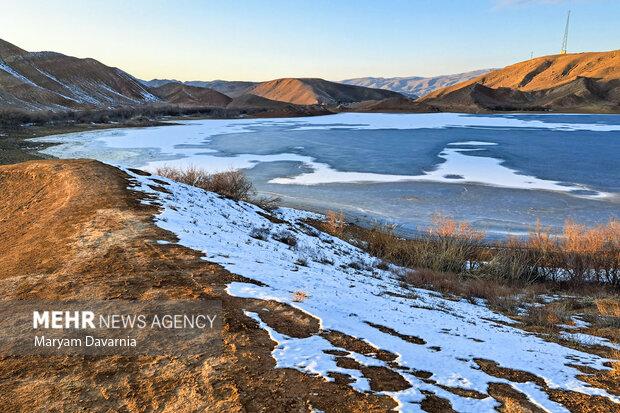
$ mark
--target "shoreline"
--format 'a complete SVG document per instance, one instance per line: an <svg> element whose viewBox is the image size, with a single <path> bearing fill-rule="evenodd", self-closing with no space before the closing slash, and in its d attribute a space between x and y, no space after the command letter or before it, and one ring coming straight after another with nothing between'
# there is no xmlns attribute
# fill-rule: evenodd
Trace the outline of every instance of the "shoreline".
<svg viewBox="0 0 620 413"><path fill-rule="evenodd" d="M281 205L301 210L324 214L328 210L345 213L348 220L365 227L370 228L376 223L383 224L388 224L398 223L397 231L399 235L408 238L415 238L424 232L430 222L430 218L426 219L423 215L416 218L408 219L397 211L376 209L366 202L361 204L351 203L347 197L325 198L325 190L320 190L322 194L305 196L301 193L293 192L283 189L279 190L270 185L270 181L260 182L266 178L259 175L267 170L263 168L254 179L258 178L257 189L262 195L271 195L275 193L284 200ZM61 143L62 142L33 142L28 140L31 138L46 137L54 140L53 136L58 134L97 131L102 131L110 129L125 129L129 134L136 133L149 136L153 133L157 134L170 135L165 129L160 132L154 131L137 131L131 132L131 127L172 126L203 120L217 120L212 117L187 117L163 117L156 121L145 122L138 124L130 122L94 125L90 124L72 125L71 129L66 129L61 126L49 128L32 126L25 126L26 130L38 129L39 136L28 133L23 133L23 143L35 157L41 158L58 156L62 158L67 155L54 153L54 149L45 154L35 152ZM507 216L502 228L495 216L491 216L486 219L471 217L466 213L462 214L456 212L451 208L445 209L441 208L440 211L461 221L467 221L486 231L488 240L502 240L511 236L524 237L535 224L535 219L522 220L516 217L512 218ZM68 154L68 157L101 159L105 161L105 154L101 157L86 150L78 150L72 154ZM469 183L468 184L480 189L475 191L488 196L491 190L483 188L496 188L500 191L506 191L505 188L481 184ZM421 181L424 185L420 191L435 193L440 188L432 189L443 182L430 182L426 183ZM126 163L119 160L110 159L106 161L113 165L118 164L127 165L144 170L145 165ZM557 222L548 222L546 218L542 216L543 223L553 225L555 231L561 231L562 225ZM308 121L320 124L329 124L330 120L317 119ZM577 216L573 220L588 223L591 219ZM611 215L601 218L597 222L606 222ZM280 173L290 173L281 167ZM216 131L211 128L207 128L210 134ZM392 184L397 187L407 182ZM481 122L497 122L494 120L483 120ZM547 198L553 195L540 195ZM106 133L115 135L116 131ZM326 184L321 187L330 186L332 184ZM438 114L442 120L445 117ZM465 122L480 122L476 120ZM254 158L261 158L257 154ZM420 115L427 118L429 115ZM392 193L397 188L392 188ZM610 209L605 206L604 210ZM395 211L396 215L390 213ZM233 124L238 123L233 120ZM180 123L175 121L185 121ZM518 195L522 197L528 195ZM328 192L332 190L327 188Z"/></svg>
<svg viewBox="0 0 620 413"><path fill-rule="evenodd" d="M44 122L40 124L27 123L16 126L4 126L0 123L0 165L6 165L31 160L50 158L37 154L38 150L56 145L52 143L39 143L37 149L25 141L31 138L36 138L95 130L99 130L119 128L137 128L159 126L174 126L174 121L221 119L293 119L301 117L327 116L343 113L407 114L430 113L449 113L479 115L530 115L534 116L549 115L601 115L618 116L620 113L574 112L546 112L524 111L437 111L392 111L386 110L378 111L349 110L345 107L325 107L326 111L319 113L278 113L271 111L260 111L253 113L248 113L243 116L215 116L211 115L197 116L188 115L172 116L156 116L152 118L144 119L117 121L112 121L104 123L86 122L77 123L69 121L49 122ZM92 114L98 111L85 111Z"/></svg>

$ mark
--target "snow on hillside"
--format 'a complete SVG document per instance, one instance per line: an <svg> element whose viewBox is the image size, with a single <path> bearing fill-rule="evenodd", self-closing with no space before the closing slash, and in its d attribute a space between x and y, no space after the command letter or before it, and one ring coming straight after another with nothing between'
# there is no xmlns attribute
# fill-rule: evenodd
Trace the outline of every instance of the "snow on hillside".
<svg viewBox="0 0 620 413"><path fill-rule="evenodd" d="M231 283L226 291L234 296L278 301L302 310L320 321L321 332L306 338L287 337L266 324L259 313L246 311L246 315L268 332L277 345L272 354L279 368L293 368L331 380L327 373L334 372L350 375L352 387L362 392L370 391L370 383L359 370L340 367L329 350L340 350L364 366L382 366L398 374L411 385L403 391L383 392L394 398L403 412L421 411L419 403L425 398L423 391L429 391L450 401L457 411L492 412L500 404L493 398L470 398L447 391L444 386L474 390L486 394L489 382L506 383L525 395L535 404L548 411L565 412L566 408L552 401L538 384L532 382L518 383L487 375L473 360L479 358L493 360L503 367L530 372L543 379L548 387L604 396L620 404L620 398L578 380L576 376L583 373L565 364L579 364L605 370L606 359L549 342L517 328L514 321L483 306L463 300L448 300L431 291L410 288L402 284L395 273L377 268L378 260L351 245L300 222L312 214L281 208L276 214L286 223L275 223L259 214L261 210L254 205L227 200L217 195L159 177L138 175L125 169L132 178L132 189L149 195L149 202L161 206L161 212L156 218L157 225L176 234L180 244L204 253L206 260L219 264L230 272L258 281L261 285L238 282ZM337 330L395 355L393 362L382 361L376 354L360 354L335 346L319 333ZM432 372L430 380L421 379L414 374L420 371ZM298 290L308 297L298 302L293 298ZM163 181L169 194L155 190Z"/></svg>
<svg viewBox="0 0 620 413"><path fill-rule="evenodd" d="M162 100L153 95L145 86L132 76L117 68L111 68L91 59L79 59L52 52L37 52L29 53L5 42L5 46L15 51L8 61L4 56L0 61L0 95L3 95L3 107L18 109L36 109L59 110L105 108L130 104L135 105L154 103L162 103Z"/></svg>

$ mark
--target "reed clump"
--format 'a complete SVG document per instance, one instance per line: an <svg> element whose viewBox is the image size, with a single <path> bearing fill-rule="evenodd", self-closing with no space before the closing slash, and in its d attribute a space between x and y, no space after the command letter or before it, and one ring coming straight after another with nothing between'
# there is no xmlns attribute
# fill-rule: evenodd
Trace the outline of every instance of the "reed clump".
<svg viewBox="0 0 620 413"><path fill-rule="evenodd" d="M500 242L490 242L485 239L485 233L464 222L439 214L433 215L431 224L415 238L407 239L399 236L395 225L375 223L370 229L346 224L332 212L328 212L326 221L320 229L345 239L385 261L409 268L430 270L435 273L452 273L461 277L481 279L499 279L515 283L529 285L544 282L564 283L574 288L591 284L605 284L615 288L620 287L620 223L614 220L588 228L584 225L570 221L566 222L561 233L552 234L550 227L543 227L538 220L525 238L510 237Z"/></svg>

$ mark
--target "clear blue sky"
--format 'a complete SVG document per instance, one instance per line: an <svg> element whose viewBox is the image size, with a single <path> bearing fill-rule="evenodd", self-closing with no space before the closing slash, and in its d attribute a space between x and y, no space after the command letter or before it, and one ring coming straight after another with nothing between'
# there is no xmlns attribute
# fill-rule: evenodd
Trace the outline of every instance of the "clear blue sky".
<svg viewBox="0 0 620 413"><path fill-rule="evenodd" d="M572 10L568 47L569 52L602 51L620 48L620 0L250 0L211 1L187 0L96 0L84 1L54 0L0 0L0 37L30 51L51 50L80 57L92 57L112 66L117 66L140 78L176 78L182 80L266 80L281 77L321 77L332 80L366 76L428 76L503 66L528 59L531 51L536 56L558 53L561 46L567 10Z"/></svg>

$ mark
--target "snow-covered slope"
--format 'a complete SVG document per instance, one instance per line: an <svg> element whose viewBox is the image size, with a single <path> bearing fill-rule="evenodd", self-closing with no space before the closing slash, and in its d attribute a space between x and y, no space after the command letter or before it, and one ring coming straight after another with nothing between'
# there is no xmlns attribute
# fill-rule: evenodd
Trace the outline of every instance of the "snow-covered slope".
<svg viewBox="0 0 620 413"><path fill-rule="evenodd" d="M272 354L280 368L291 368L332 380L327 373L334 372L348 375L351 379L350 386L362 392L371 391L370 381L361 371L368 367L388 369L407 383L403 390L382 392L396 399L402 412L421 411L420 403L428 392L450 401L455 410L469 412L492 412L500 404L487 394L488 383L505 383L525 395L531 402L548 411L563 412L567 409L550 399L545 389L563 389L607 397L615 403L620 403L620 398L576 379L580 372L567 364L578 364L604 370L606 359L549 342L516 327L514 321L490 310L481 302L473 303L463 300L448 300L431 291L411 288L401 282L395 272L379 269L377 259L341 240L320 232L300 221L311 214L289 209L280 209L277 213L279 219L268 219L257 206L225 199L215 194L154 176L144 176L125 170L132 178L132 189L148 195L148 203L161 205L161 212L156 219L157 225L176 234L180 244L204 253L206 260L219 264L229 271L259 283L232 282L228 287L227 292L234 296L276 301L290 305L316 318L320 323L320 332L303 338L288 337L267 324L260 313L247 311L246 315L268 332L277 345ZM477 364L476 359L492 360L502 367L524 371L538 376L544 384L530 381L519 383L488 375ZM354 337L375 348L375 352L357 352L338 347L328 340L328 333L335 331ZM344 354L358 363L362 368L346 368L338 364L334 354ZM462 392L448 391L455 388L473 390L483 394L481 398L468 397ZM295 292L303 293L301 300L294 296ZM166 191L158 190L163 181Z"/></svg>
<svg viewBox="0 0 620 413"><path fill-rule="evenodd" d="M0 108L35 110L55 110L105 108L129 105L136 105L161 102L159 98L155 96L135 78L120 69L109 67L93 59L81 59L52 52L28 52L0 39Z"/></svg>

